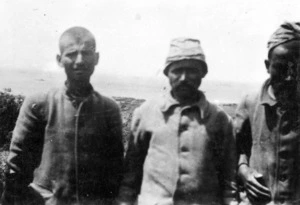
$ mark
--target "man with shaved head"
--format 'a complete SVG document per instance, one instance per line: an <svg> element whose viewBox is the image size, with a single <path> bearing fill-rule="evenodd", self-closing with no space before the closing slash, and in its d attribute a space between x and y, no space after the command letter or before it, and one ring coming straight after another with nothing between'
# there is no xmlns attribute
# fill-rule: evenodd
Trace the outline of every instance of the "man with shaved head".
<svg viewBox="0 0 300 205"><path fill-rule="evenodd" d="M300 22L285 22L274 33L271 37L268 43L268 57L265 64L269 77L263 84L258 92L246 95L238 107L235 120L235 127L238 146L239 159L238 170L238 174L243 186L242 199L241 205L253 204L266 205L300 205L300 150L299 93L300 64Z"/></svg>
<svg viewBox="0 0 300 205"><path fill-rule="evenodd" d="M90 78L99 59L99 55L96 51L96 44L94 36L87 29L80 27L73 27L64 32L59 41L60 54L56 56L58 64L65 69L67 78L63 87L52 89L44 93L39 93L25 98L14 130L7 163L8 168L6 173L5 188L2 198L2 204L76 204L111 204L117 193L122 174L123 152L120 110L116 102L96 92L90 83Z"/></svg>

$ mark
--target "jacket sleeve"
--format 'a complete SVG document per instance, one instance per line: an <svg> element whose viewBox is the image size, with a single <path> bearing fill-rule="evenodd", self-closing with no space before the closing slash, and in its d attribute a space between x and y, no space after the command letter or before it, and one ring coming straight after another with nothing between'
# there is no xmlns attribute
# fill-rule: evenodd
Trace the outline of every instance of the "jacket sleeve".
<svg viewBox="0 0 300 205"><path fill-rule="evenodd" d="M245 96L240 103L237 108L234 120L234 133L236 137L237 152L238 160L238 167L243 164L249 164L250 152L251 154L252 138L251 129L249 115L249 111L247 103L247 96Z"/></svg>
<svg viewBox="0 0 300 205"><path fill-rule="evenodd" d="M223 192L222 194L223 198L223 204L227 205L232 204L237 204L237 196L236 173L237 159L236 152L235 139L233 133L233 123L231 117L224 113L223 112L220 118L221 123L222 131L221 135L223 139L221 145L222 143L222 148L219 150L222 150L221 160L220 167L219 177L221 184L221 185Z"/></svg>
<svg viewBox="0 0 300 205"><path fill-rule="evenodd" d="M108 183L112 192L112 196L115 197L117 196L123 173L123 166L124 150L122 132L122 122L120 110L117 104L115 102L114 105L111 109L112 109L109 115L108 122L109 127L108 128L110 141L109 139L109 143L108 163L107 168L108 166L107 177Z"/></svg>
<svg viewBox="0 0 300 205"><path fill-rule="evenodd" d="M125 159L125 171L123 179L120 188L118 200L119 204L134 204L140 191L143 173L143 166L146 155L148 150L150 137L149 133L145 132L140 128L141 120L141 114L139 108L134 111L132 122L131 131L128 148Z"/></svg>
<svg viewBox="0 0 300 205"><path fill-rule="evenodd" d="M14 204L21 200L25 197L28 190L28 185L32 182L33 176L33 172L35 168L39 162L40 158L42 143L43 132L44 132L43 122L41 118L41 105L34 100L34 98L27 98L23 103L14 129L12 139L11 141L9 154L7 160L7 169L5 175L4 190L2 196L2 204Z"/></svg>

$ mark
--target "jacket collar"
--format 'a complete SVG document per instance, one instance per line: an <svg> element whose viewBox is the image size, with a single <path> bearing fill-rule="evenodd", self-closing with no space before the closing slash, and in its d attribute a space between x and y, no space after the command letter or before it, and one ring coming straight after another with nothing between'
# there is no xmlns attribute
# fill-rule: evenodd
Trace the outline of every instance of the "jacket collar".
<svg viewBox="0 0 300 205"><path fill-rule="evenodd" d="M70 88L68 81L66 81L63 88L64 92L64 93L67 97L72 103L75 107L78 107L81 103L89 101L89 99L93 96L94 90L91 84L88 85L84 91L84 95L80 95L79 92L77 92L74 90Z"/></svg>
<svg viewBox="0 0 300 205"><path fill-rule="evenodd" d="M184 106L185 107L194 107L198 108L200 115L201 119L202 119L206 118L209 114L209 102L207 101L205 96L203 92L201 91L199 91L199 100L196 102L192 104ZM171 94L171 92L169 92L164 96L163 101L160 107L161 111L165 113L169 111L172 107L177 106L182 106Z"/></svg>
<svg viewBox="0 0 300 205"><path fill-rule="evenodd" d="M72 88L67 80L66 82L65 80L65 83L64 87L67 95L72 98L86 98L92 94L94 90L92 85L90 84L88 84L85 88L78 90L80 89Z"/></svg>
<svg viewBox="0 0 300 205"><path fill-rule="evenodd" d="M274 97L271 97L270 92L269 94L270 90L269 89L271 85L270 84L270 79L267 79L263 85L261 90L260 99L259 97L260 101L260 104L264 105L268 105L272 107L277 105L277 103L278 103Z"/></svg>

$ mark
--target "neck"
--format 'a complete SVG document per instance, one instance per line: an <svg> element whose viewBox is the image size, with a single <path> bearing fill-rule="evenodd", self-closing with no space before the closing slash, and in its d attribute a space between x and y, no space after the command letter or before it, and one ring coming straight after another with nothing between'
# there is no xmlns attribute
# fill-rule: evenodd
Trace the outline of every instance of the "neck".
<svg viewBox="0 0 300 205"><path fill-rule="evenodd" d="M191 95L185 96L179 95L173 92L172 91L172 96L182 105L186 105L193 104L199 101L200 97L200 94L198 92Z"/></svg>
<svg viewBox="0 0 300 205"><path fill-rule="evenodd" d="M92 87L90 83L88 82L76 82L68 80L67 79L66 84L67 90L70 95L77 97L85 97L89 95L92 89Z"/></svg>

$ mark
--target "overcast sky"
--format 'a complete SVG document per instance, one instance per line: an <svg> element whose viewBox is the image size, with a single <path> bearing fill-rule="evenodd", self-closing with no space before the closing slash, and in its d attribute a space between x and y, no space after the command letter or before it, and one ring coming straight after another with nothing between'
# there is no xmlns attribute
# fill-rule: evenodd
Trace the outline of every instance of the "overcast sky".
<svg viewBox="0 0 300 205"><path fill-rule="evenodd" d="M137 0L47 0L29 0L25 1L19 0L2 0L0 4L0 69L17 69L40 70L47 72L54 72L59 69L55 61L55 56L58 51L58 40L61 33L68 28L74 26L83 26L89 29L96 37L98 49L100 53L100 62L97 68L97 74L106 73L120 75L143 76L162 76L162 71L165 59L168 52L170 40L176 37L192 37L200 39L202 45L207 58L209 72L206 78L216 80L247 81L261 81L267 77L263 62L267 54L266 44L270 36L283 21L300 21L300 0L294 0L207 0L151 0L147 1Z"/></svg>

